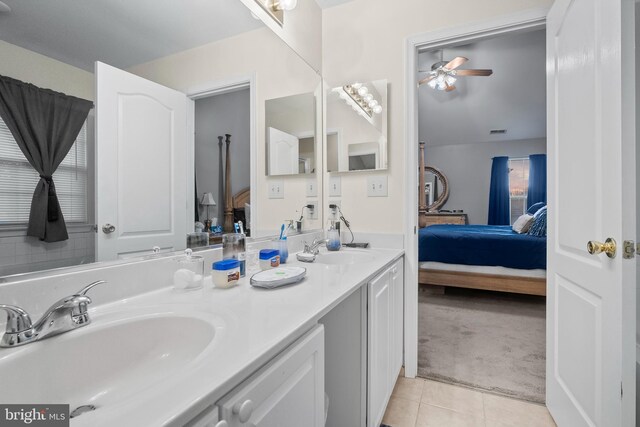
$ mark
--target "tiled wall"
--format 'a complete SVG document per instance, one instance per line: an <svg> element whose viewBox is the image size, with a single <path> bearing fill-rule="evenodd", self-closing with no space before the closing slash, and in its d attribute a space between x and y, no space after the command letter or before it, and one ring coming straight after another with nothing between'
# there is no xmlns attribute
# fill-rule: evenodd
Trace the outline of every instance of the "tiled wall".
<svg viewBox="0 0 640 427"><path fill-rule="evenodd" d="M45 243L36 238L27 236L24 231L11 233L7 232L0 235L0 276L9 275L88 263L94 262L95 256L95 232L86 227L82 229L68 230L69 239L63 242Z"/></svg>

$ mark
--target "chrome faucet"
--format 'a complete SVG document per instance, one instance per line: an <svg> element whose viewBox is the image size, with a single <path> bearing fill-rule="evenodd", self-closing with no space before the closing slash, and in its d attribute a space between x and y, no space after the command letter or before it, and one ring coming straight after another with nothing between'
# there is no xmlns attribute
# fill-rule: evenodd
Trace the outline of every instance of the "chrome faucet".
<svg viewBox="0 0 640 427"><path fill-rule="evenodd" d="M328 243L329 239L314 239L314 241L310 245L305 242L304 247L304 253L308 253L314 255L318 255L319 251L319 247L324 244L325 245Z"/></svg>
<svg viewBox="0 0 640 427"><path fill-rule="evenodd" d="M0 304L0 310L7 311L7 319L6 330L0 341L0 347L14 347L37 341L88 325L91 321L86 307L93 301L86 294L89 290L98 285L107 282L100 280L88 285L73 295L60 299L48 309L38 322L33 324L27 312L21 308L16 306Z"/></svg>

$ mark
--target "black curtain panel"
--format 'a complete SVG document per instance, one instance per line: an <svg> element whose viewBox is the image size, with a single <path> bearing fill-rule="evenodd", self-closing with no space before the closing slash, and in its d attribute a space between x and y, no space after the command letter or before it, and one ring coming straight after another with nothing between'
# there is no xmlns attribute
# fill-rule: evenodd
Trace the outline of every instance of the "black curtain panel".
<svg viewBox="0 0 640 427"><path fill-rule="evenodd" d="M46 242L67 241L68 236L63 215L61 211L52 176L71 148L81 129L93 104L89 101L56 92L0 75L0 116L6 124L29 163L37 171L41 178L35 189L31 206L27 234L38 238Z"/></svg>

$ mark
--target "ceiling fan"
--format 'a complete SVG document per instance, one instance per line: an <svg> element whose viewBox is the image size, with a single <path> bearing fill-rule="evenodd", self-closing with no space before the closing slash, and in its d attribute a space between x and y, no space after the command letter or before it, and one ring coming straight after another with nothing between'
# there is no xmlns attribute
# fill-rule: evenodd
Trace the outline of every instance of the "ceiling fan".
<svg viewBox="0 0 640 427"><path fill-rule="evenodd" d="M448 92L455 90L454 84L459 76L491 76L494 70L488 69L456 69L468 61L467 58L459 56L448 62L442 60L443 54L441 50L441 60L433 64L430 70L419 70L419 72L425 72L430 73L424 78L418 81L418 86L427 83L431 88Z"/></svg>

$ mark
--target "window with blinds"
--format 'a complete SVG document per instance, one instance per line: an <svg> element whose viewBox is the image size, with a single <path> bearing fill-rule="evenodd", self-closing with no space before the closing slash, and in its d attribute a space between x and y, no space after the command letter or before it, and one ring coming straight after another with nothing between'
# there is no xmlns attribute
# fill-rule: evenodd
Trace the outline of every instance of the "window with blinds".
<svg viewBox="0 0 640 427"><path fill-rule="evenodd" d="M510 219L512 224L522 215L527 212L528 177L529 178L529 158L509 158L509 181L510 203Z"/></svg>
<svg viewBox="0 0 640 427"><path fill-rule="evenodd" d="M29 218L30 208L34 190L39 180L39 175L27 161L6 125L0 117L0 225L13 224L26 224ZM87 219L87 131L86 121L74 144L66 157L53 175L53 179L63 215L67 223L86 223Z"/></svg>

